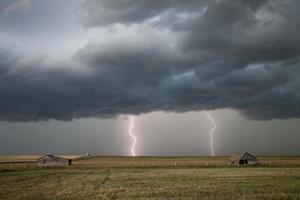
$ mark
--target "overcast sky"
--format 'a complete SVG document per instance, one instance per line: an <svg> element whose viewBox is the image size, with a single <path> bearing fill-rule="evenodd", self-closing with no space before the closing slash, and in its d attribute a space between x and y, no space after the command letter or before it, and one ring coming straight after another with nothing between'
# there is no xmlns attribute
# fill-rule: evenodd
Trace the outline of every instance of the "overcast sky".
<svg viewBox="0 0 300 200"><path fill-rule="evenodd" d="M214 127L203 111L208 111L216 123L217 128L213 135L213 145L216 155L235 154L248 151L258 154L300 154L300 11L300 1L294 0L155 0L0 0L0 154L40 154L44 153L71 154L89 153L107 155L130 155L131 139L128 134L129 114L135 117L134 133L137 137L136 155L211 155L209 131Z"/></svg>

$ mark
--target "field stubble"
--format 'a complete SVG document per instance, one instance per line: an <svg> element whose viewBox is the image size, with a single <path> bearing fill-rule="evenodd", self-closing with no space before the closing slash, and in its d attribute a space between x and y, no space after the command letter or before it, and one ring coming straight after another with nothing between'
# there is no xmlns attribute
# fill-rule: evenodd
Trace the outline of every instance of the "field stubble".
<svg viewBox="0 0 300 200"><path fill-rule="evenodd" d="M227 157L213 158L135 158L113 157L95 157L91 158L74 161L74 166L66 168L57 168L43 169L32 166L25 169L21 167L14 170L3 170L0 173L0 199L9 200L50 200L54 199L61 200L82 199L86 200L103 199L212 199L300 199L300 170L298 157L276 157L268 157L268 159L264 159L265 164L255 167L227 167ZM271 159L274 166L267 166ZM145 166L140 166L142 162ZM209 163L207 167L205 163Z"/></svg>

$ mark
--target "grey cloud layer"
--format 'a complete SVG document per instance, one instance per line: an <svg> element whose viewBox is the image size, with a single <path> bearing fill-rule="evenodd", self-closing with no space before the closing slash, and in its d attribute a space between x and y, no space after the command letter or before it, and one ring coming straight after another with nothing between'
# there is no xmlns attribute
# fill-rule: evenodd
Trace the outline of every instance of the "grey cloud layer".
<svg viewBox="0 0 300 200"><path fill-rule="evenodd" d="M31 0L0 0L0 15L5 15L12 11L21 9L25 9L27 7L31 4Z"/></svg>
<svg viewBox="0 0 300 200"><path fill-rule="evenodd" d="M125 0L121 1L101 0L86 0L83 5L85 17L83 21L86 27L107 28L115 35L126 34L119 39L108 39L103 43L92 40L83 48L77 51L72 60L62 64L49 64L44 60L17 58L13 56L4 56L0 51L0 120L17 121L45 120L50 119L66 120L84 117L111 117L121 114L137 114L159 110L177 112L208 109L229 108L238 109L252 119L264 119L300 117L300 37L299 2L295 0L280 1L274 0L230 0L201 1L153 0ZM87 71L67 70L69 65L84 65ZM137 35L125 37L131 30Z"/></svg>

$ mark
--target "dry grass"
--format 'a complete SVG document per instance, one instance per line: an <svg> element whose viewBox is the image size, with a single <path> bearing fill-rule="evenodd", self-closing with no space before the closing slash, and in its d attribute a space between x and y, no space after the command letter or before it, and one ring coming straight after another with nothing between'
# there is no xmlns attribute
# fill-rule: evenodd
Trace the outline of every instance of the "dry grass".
<svg viewBox="0 0 300 200"><path fill-rule="evenodd" d="M72 168L82 167L89 168L93 168L97 167L104 168L188 168L211 167L227 167L228 165L229 157L162 157L114 157L92 156L88 157L82 156L69 155L64 157L73 159ZM300 167L300 156L259 156L258 158L261 164L260 166L287 167ZM0 164L0 170L7 169L21 169L36 168L34 163L29 163L25 164L26 160L27 161L37 160L40 156L0 156L0 161L14 161L25 162L23 163L14 163L12 164L8 163Z"/></svg>
<svg viewBox="0 0 300 200"><path fill-rule="evenodd" d="M74 160L73 163L74 166L89 167L151 167L184 167L191 166L189 167L208 166L222 166L227 165L228 159L227 157L217 157L213 158L209 157L135 157L137 158L129 157L101 157L95 156L97 157L90 157L92 158Z"/></svg>
<svg viewBox="0 0 300 200"><path fill-rule="evenodd" d="M0 199L11 200L48 200L52 199L59 200L83 199L84 200L107 199L209 199L213 200L234 199L241 199L245 200L256 199L268 200L269 199L300 199L300 168L294 167L283 168L275 167L237 168L230 168L215 167L211 168L171 168L167 169L159 168L82 168L54 169L47 169L7 172L0 173Z"/></svg>
<svg viewBox="0 0 300 200"><path fill-rule="evenodd" d="M84 159L75 159L71 167L63 168L51 168L49 169L37 168L34 163L24 165L24 163L13 164L13 169L10 169L10 164L0 164L0 200L66 200L125 199L209 199L213 200L234 199L241 199L245 200L256 199L300 199L300 157L259 157L261 165L254 167L227 167L228 157L170 157L166 158L154 157L139 157L135 158L127 157L103 157L97 156ZM36 158L33 156L21 156L19 157L1 157L0 159L12 160L17 158L20 160L26 160Z"/></svg>
<svg viewBox="0 0 300 200"><path fill-rule="evenodd" d="M36 160L41 156L37 155L17 155L13 156L9 155L11 156L0 156L0 161L23 161L32 160Z"/></svg>
<svg viewBox="0 0 300 200"><path fill-rule="evenodd" d="M10 156L1 155L0 157L0 161L21 161L36 160L42 156L43 155L8 155ZM62 155L60 156L68 159L73 159L83 156L81 155Z"/></svg>
<svg viewBox="0 0 300 200"><path fill-rule="evenodd" d="M129 157L104 157L96 156L94 157L90 157L86 159L78 159L73 161L73 166L88 167L151 167L208 167L212 166L223 167L228 166L229 157L223 156L225 157L135 157L137 158ZM300 157L298 156L291 157L283 156L260 156L258 158L262 166L278 166L276 167L289 166L300 167Z"/></svg>

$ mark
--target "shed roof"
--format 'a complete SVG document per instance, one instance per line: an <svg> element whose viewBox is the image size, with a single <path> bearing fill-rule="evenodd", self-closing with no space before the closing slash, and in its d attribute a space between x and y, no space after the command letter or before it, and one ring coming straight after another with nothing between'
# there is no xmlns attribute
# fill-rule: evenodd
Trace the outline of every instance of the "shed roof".
<svg viewBox="0 0 300 200"><path fill-rule="evenodd" d="M47 154L43 156L38 159L39 160L47 160L62 161L67 161L68 159L56 156L49 154Z"/></svg>
<svg viewBox="0 0 300 200"><path fill-rule="evenodd" d="M245 154L239 155L235 155L230 158L231 161L248 160L249 161L258 161L256 157L253 155L247 152L243 153Z"/></svg>
<svg viewBox="0 0 300 200"><path fill-rule="evenodd" d="M238 159L242 160L257 161L257 158L251 154L247 152L246 152Z"/></svg>

